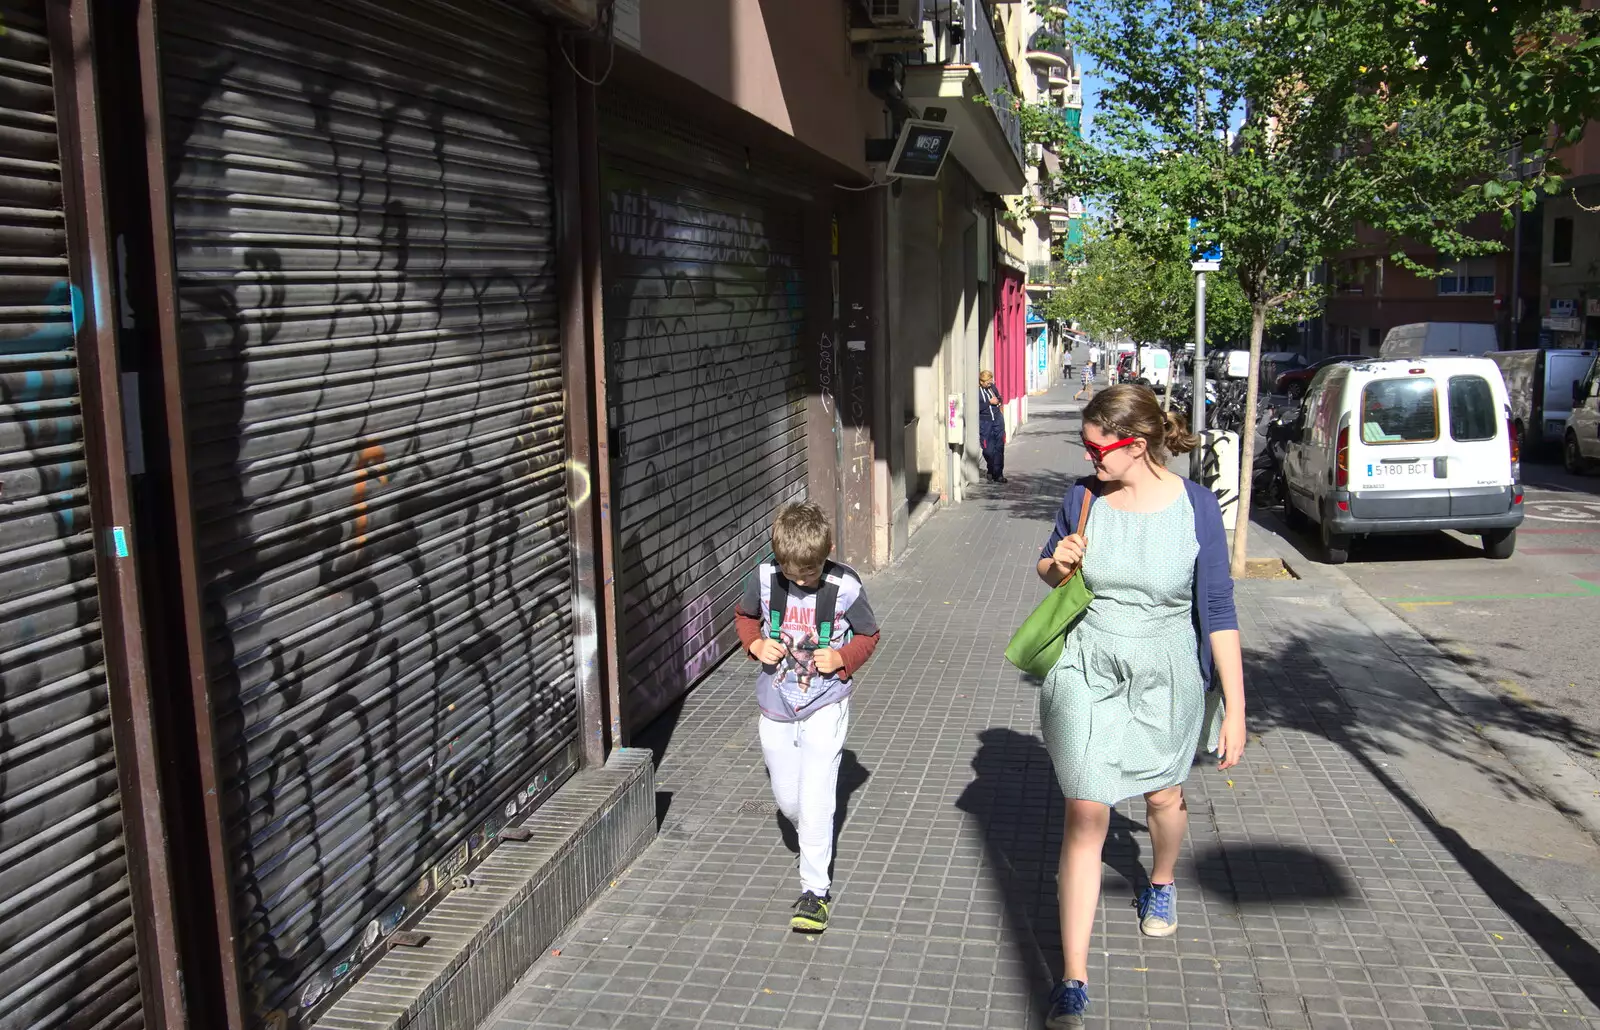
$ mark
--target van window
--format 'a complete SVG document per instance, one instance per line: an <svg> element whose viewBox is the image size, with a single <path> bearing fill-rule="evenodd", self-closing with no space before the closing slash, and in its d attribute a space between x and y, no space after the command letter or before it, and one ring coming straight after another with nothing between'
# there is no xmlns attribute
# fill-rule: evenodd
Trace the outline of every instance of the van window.
<svg viewBox="0 0 1600 1030"><path fill-rule="evenodd" d="M1449 381L1448 392L1450 431L1453 440L1463 442L1492 440L1497 436L1498 422L1493 395L1488 381L1477 375L1453 376Z"/></svg>
<svg viewBox="0 0 1600 1030"><path fill-rule="evenodd" d="M1372 381L1363 389L1361 410L1362 440L1367 444L1406 443L1429 442L1437 439L1439 434L1436 390L1434 379L1421 377Z"/></svg>

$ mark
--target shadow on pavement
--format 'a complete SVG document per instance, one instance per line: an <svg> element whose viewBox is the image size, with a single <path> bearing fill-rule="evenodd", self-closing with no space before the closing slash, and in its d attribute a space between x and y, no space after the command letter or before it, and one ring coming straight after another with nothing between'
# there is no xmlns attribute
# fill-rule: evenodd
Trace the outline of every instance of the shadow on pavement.
<svg viewBox="0 0 1600 1030"><path fill-rule="evenodd" d="M673 735L682 716L687 695L672 704L636 735L629 746L649 749L652 753L653 765L659 770ZM656 826L658 833L664 825L672 804L673 792L657 790L656 795Z"/></svg>
<svg viewBox="0 0 1600 1030"><path fill-rule="evenodd" d="M1030 986L1029 998L1038 1018L1043 1000L1059 975L1062 963L1055 886L1064 808L1048 754L1039 737L1008 728L992 728L978 732L979 747L972 763L975 774L955 804L975 819L980 828L988 862L1001 893L1008 939L1016 946L1020 966L1026 970Z"/></svg>
<svg viewBox="0 0 1600 1030"><path fill-rule="evenodd" d="M1339 862L1307 849L1275 843L1253 843L1207 847L1198 851L1195 857L1198 880L1202 889L1218 897L1231 898L1240 906L1338 901L1355 895L1352 883Z"/></svg>
<svg viewBox="0 0 1600 1030"><path fill-rule="evenodd" d="M1521 780L1505 774L1502 767L1487 763L1473 750L1477 738L1455 739L1456 733L1443 729L1442 701L1429 690L1368 696L1373 705L1359 710L1346 703L1329 673L1313 655L1317 653L1367 655L1372 649L1372 639L1319 630L1315 640L1294 632L1274 647L1262 648L1247 639L1246 676L1251 689L1252 732L1279 727L1320 737L1340 747L1383 791L1395 799L1460 865L1481 891L1513 920L1546 955L1593 1002L1600 1005L1600 949L1459 834L1439 821L1382 760L1396 751L1383 735L1419 743L1481 772L1509 798L1542 805L1552 803ZM1487 717L1524 730L1528 727L1508 708L1501 717ZM1233 877L1232 855L1224 874L1213 865L1208 873L1216 884L1219 876ZM1310 878L1311 870L1300 870L1301 878ZM1240 903L1250 900L1241 892Z"/></svg>

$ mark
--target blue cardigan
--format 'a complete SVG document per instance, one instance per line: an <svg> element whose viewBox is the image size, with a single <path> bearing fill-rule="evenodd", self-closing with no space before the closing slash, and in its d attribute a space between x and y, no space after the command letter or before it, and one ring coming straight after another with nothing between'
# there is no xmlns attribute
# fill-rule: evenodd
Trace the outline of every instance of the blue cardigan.
<svg viewBox="0 0 1600 1030"><path fill-rule="evenodd" d="M1215 676L1210 636L1214 632L1238 629L1227 537L1218 502L1209 489L1186 478L1184 482L1194 513L1195 533L1199 548L1195 570L1193 594L1198 650L1202 677L1209 690ZM1079 480L1068 492L1057 515L1055 527L1040 554L1041 559L1051 558L1058 543L1076 529L1084 491L1098 486L1099 480L1092 476Z"/></svg>

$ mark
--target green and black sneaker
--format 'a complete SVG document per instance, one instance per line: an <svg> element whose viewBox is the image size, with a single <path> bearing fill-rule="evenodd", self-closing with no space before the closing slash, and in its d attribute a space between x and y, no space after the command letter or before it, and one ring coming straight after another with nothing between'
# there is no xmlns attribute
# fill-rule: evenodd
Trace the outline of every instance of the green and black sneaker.
<svg viewBox="0 0 1600 1030"><path fill-rule="evenodd" d="M821 933L827 930L831 900L828 896L819 897L810 891L805 891L795 904L796 912L791 921L792 930L803 933Z"/></svg>

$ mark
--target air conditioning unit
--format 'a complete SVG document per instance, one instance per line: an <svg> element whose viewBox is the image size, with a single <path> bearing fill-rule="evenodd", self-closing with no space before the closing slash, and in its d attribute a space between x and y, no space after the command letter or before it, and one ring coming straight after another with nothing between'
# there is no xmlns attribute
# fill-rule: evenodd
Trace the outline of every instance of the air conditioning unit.
<svg viewBox="0 0 1600 1030"><path fill-rule="evenodd" d="M867 0L869 18L875 26L889 28L921 29L923 18L923 0Z"/></svg>

